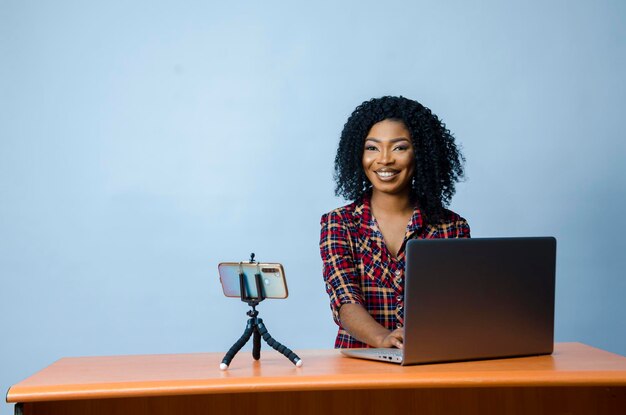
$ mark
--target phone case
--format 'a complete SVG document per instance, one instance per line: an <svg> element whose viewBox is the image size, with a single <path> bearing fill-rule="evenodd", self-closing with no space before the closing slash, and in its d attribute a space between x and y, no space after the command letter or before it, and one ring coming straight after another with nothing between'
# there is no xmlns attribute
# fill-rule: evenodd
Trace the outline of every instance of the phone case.
<svg viewBox="0 0 626 415"><path fill-rule="evenodd" d="M228 262L218 264L218 271L224 295L228 297L240 297L240 284L239 273L242 271L245 277L244 282L246 289L247 297L258 297L254 274L260 271L262 287L265 298L273 298L278 299L287 298L288 292L283 266L277 263L266 263Z"/></svg>

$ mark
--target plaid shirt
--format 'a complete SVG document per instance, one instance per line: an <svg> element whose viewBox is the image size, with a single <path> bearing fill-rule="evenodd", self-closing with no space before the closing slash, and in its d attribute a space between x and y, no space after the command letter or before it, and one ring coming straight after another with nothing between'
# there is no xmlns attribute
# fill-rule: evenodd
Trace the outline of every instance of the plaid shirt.
<svg viewBox="0 0 626 415"><path fill-rule="evenodd" d="M404 322L403 303L404 290L405 248L408 239L459 238L470 238L470 229L467 221L452 211L446 211L444 222L434 225L424 224L420 210L416 207L407 227L403 243L396 259L389 253L375 219L371 213L369 195L360 201L334 210L322 216L320 250L323 263L323 274L334 320L339 327L335 343L335 348L355 348L368 346L352 337L342 326L339 317L339 309L342 304L350 303L362 305L378 323L390 330L402 327Z"/></svg>

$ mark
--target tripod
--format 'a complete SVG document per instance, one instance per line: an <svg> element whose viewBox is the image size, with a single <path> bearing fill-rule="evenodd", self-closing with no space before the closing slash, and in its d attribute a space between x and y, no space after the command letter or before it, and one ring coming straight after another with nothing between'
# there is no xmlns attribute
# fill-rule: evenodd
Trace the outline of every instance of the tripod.
<svg viewBox="0 0 626 415"><path fill-rule="evenodd" d="M220 365L220 370L226 370L234 357L247 342L253 336L253 346L252 355L255 360L260 360L261 342L261 337L270 346L282 354L298 367L302 367L303 361L291 350L277 341L270 335L261 318L258 317L259 312L255 308L264 298L263 288L260 270L255 274L255 283L258 297L252 297L247 295L245 280L245 275L241 269L239 275L241 300L247 303L252 308L246 314L250 317L247 322L246 327L243 334L233 345L225 355ZM254 263L254 253L251 253L250 263Z"/></svg>

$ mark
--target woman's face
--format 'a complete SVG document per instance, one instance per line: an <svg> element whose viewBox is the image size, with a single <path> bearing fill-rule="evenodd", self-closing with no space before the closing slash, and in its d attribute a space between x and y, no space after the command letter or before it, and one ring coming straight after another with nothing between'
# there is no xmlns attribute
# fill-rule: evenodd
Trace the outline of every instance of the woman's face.
<svg viewBox="0 0 626 415"><path fill-rule="evenodd" d="M373 125L365 139L362 163L365 174L372 184L374 191L392 194L408 193L414 170L414 150L409 131L402 121L390 120L384 120Z"/></svg>

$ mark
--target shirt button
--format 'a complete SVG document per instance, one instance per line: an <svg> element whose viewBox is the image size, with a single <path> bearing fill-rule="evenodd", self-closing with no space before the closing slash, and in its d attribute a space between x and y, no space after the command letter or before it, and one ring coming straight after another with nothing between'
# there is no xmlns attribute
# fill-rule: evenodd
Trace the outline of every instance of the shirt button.
<svg viewBox="0 0 626 415"><path fill-rule="evenodd" d="M399 302L402 302L402 298L403 297L399 296L395 299Z"/></svg>
<svg viewBox="0 0 626 415"><path fill-rule="evenodd" d="M402 283L402 278L398 278L397 282L400 283Z"/></svg>
<svg viewBox="0 0 626 415"><path fill-rule="evenodd" d="M398 323L396 325L397 328L402 328L402 324Z"/></svg>
<svg viewBox="0 0 626 415"><path fill-rule="evenodd" d="M398 305L397 309L400 310L402 310L403 306L402 305Z"/></svg>
<svg viewBox="0 0 626 415"><path fill-rule="evenodd" d="M396 270L395 273L396 276L400 276L401 274L401 270Z"/></svg>

